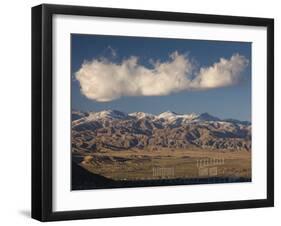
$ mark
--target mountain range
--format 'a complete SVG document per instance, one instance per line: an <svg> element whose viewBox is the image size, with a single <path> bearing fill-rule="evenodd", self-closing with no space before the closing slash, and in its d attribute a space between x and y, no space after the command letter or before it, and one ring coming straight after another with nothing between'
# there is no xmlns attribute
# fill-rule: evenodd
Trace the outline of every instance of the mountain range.
<svg viewBox="0 0 281 226"><path fill-rule="evenodd" d="M239 150L251 151L251 123L247 121L241 121L234 119L221 119L207 113L199 114L192 113L190 114L180 114L170 111L164 112L158 115L155 115L143 112L136 112L128 114L117 110L106 110L98 112L82 112L72 110L72 150L75 152L94 152L109 149L119 151L135 148L136 149L142 149L161 150L161 148L184 149L195 147L200 149Z"/></svg>

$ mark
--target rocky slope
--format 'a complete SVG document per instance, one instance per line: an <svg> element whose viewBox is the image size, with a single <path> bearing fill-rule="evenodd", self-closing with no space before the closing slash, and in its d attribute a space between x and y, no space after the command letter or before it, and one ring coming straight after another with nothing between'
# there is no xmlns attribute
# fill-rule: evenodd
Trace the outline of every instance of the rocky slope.
<svg viewBox="0 0 281 226"><path fill-rule="evenodd" d="M205 149L238 150L251 150L251 123L246 121L240 121L232 119L222 120L207 113L199 114L178 114L170 111L155 115L139 112L129 114L114 110L108 110L99 112L89 112L85 113L72 111L72 148L73 152L95 152L108 149L119 151L133 148L142 149L160 150L162 148L172 148L172 149L196 147Z"/></svg>

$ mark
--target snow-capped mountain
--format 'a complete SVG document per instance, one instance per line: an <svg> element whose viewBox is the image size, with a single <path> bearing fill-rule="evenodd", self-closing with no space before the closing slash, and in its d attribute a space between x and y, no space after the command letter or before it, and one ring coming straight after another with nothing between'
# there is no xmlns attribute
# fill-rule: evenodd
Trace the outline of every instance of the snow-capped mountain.
<svg viewBox="0 0 281 226"><path fill-rule="evenodd" d="M135 113L130 113L129 116L139 119L146 118L155 119L155 115L147 113L141 112L133 112Z"/></svg>
<svg viewBox="0 0 281 226"><path fill-rule="evenodd" d="M150 114L143 112L136 112L128 114L117 110L106 110L98 112L89 112L85 113L72 111L72 140L73 144L76 149L91 150L106 148L117 150L132 148L171 147L169 148L186 148L194 146L202 148L218 149L251 150L251 123L232 119L223 120L207 113L199 114L192 113L190 114L179 114L171 111L167 111L157 115Z"/></svg>
<svg viewBox="0 0 281 226"><path fill-rule="evenodd" d="M128 118L128 114L125 113L120 111L114 110L103 110L105 111L95 112L90 112L88 118L89 121L93 120L104 119L118 119L123 120L121 119L126 119Z"/></svg>
<svg viewBox="0 0 281 226"><path fill-rule="evenodd" d="M156 117L161 118L168 119L177 117L179 115L176 113L171 111L167 111L162 113L161 113Z"/></svg>
<svg viewBox="0 0 281 226"><path fill-rule="evenodd" d="M135 112L127 114L127 113L116 110L105 110L98 112L87 112L87 113L75 111L72 112L72 122L80 120L80 122L100 120L133 120L148 119L152 121L164 122L168 123L172 123L176 121L180 121L183 123L188 123L201 121L202 122L226 122L238 124L245 124L250 125L251 123L247 121L241 121L233 119L227 119L223 120L217 117L213 116L208 113L196 114L197 113L184 114L180 114L170 111L163 112L158 115L154 115L149 113L141 112Z"/></svg>

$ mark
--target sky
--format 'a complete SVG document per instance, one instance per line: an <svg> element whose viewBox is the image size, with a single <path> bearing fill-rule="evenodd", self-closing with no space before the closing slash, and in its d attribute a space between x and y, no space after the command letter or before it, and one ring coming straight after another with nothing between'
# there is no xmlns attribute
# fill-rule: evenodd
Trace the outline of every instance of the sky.
<svg viewBox="0 0 281 226"><path fill-rule="evenodd" d="M190 113L208 113L224 119L229 118L251 121L251 43L245 42L216 41L160 38L115 36L71 34L71 67L72 109L83 111L97 111L113 109L129 113L139 111L155 114L170 110L181 114Z"/></svg>

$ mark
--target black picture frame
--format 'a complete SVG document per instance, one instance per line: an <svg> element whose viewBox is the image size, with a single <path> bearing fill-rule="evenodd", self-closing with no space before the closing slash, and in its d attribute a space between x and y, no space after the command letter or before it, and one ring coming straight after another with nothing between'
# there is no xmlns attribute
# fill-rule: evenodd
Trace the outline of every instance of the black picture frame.
<svg viewBox="0 0 281 226"><path fill-rule="evenodd" d="M196 14L138 10L110 8L106 8L75 6L57 5L43 4L32 8L32 218L42 221L71 220L76 219L115 217L143 215L203 211L267 207L274 206L274 19L230 16ZM52 191L52 125L53 121L52 114L53 109L52 78L52 19L54 14L74 15L139 19L204 23L231 25L261 26L267 28L267 198L254 200L217 202L186 204L177 204L154 206L84 210L78 210L58 212L53 212L52 207L53 198Z"/></svg>

